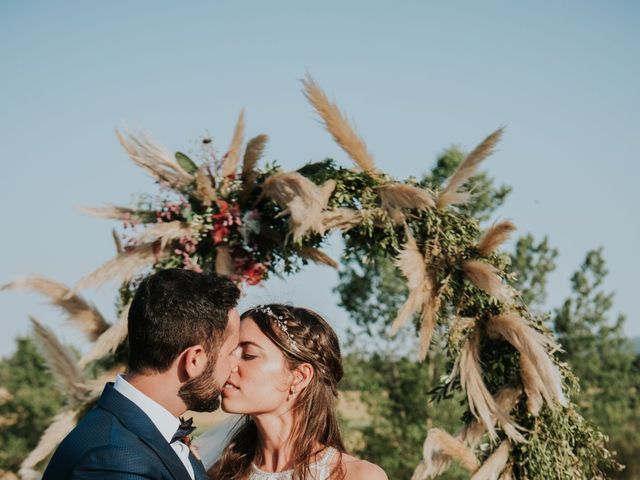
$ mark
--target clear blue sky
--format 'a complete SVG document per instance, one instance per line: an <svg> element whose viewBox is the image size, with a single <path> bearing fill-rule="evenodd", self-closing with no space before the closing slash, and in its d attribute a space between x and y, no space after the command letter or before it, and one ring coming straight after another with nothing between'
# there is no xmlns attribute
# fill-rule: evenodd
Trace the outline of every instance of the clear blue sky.
<svg viewBox="0 0 640 480"><path fill-rule="evenodd" d="M238 111L245 107L249 136L264 132L271 136L267 157L291 169L330 155L346 165L348 161L323 130L300 92L299 80L308 70L356 123L381 168L400 178L427 171L440 151L453 143L469 149L498 126L508 126L499 152L484 165L497 180L515 188L499 217L513 219L522 234L549 235L552 244L560 249L559 267L549 284L548 308L556 307L569 291L569 277L591 247L603 246L610 273L605 288L617 292L614 311L628 314L626 329L630 335L640 335L639 276L640 269L639 170L640 133L640 3L633 1L498 2L360 1L147 2L6 1L0 2L0 204L4 210L0 240L0 284L30 273L40 273L71 284L112 256L111 222L86 217L74 207L129 203L134 192L156 192L154 184L126 158L112 131L122 124L145 129L172 150L188 149L201 133L210 132L222 150L227 147ZM343 327L345 316L331 291L337 275L327 269L313 268L298 276L250 291L246 303L283 299L315 307ZM0 356L13 350L13 338L28 331L27 313L33 313L73 343L79 339L38 296L16 293L1 293ZM108 317L113 314L114 285L86 292Z"/></svg>

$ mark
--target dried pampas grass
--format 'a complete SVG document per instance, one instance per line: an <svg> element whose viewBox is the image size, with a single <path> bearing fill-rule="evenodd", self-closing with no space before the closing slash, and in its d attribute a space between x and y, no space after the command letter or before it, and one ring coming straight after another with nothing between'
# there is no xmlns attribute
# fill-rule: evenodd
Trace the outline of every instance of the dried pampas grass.
<svg viewBox="0 0 640 480"><path fill-rule="evenodd" d="M155 213L151 211L135 209L111 205L104 207L78 207L78 210L89 215L100 218L110 219L123 221L130 220L137 217L144 217Z"/></svg>
<svg viewBox="0 0 640 480"><path fill-rule="evenodd" d="M284 172L273 175L263 183L263 194L273 199L279 204L286 208L281 214L289 214L291 230L296 242L309 232L325 233L325 227L323 221L323 212L336 185L335 181L329 180L322 185L318 186L298 172Z"/></svg>
<svg viewBox="0 0 640 480"><path fill-rule="evenodd" d="M476 471L481 466L473 451L459 440L442 430L435 428L429 430L423 446L423 468L420 469L421 477L416 477L415 472L413 479L419 478L422 479L432 478L442 473L448 467L451 460L456 460L466 469L471 473Z"/></svg>
<svg viewBox="0 0 640 480"><path fill-rule="evenodd" d="M112 228L112 236L116 250L116 253L120 253L123 251L121 241L119 236L116 230Z"/></svg>
<svg viewBox="0 0 640 480"><path fill-rule="evenodd" d="M506 466L498 480L512 480L514 479L513 474L513 464L510 464Z"/></svg>
<svg viewBox="0 0 640 480"><path fill-rule="evenodd" d="M508 285L504 284L498 274L498 270L491 265L477 260L469 260L463 263L463 269L468 279L477 287L503 303L508 304L513 304L514 300Z"/></svg>
<svg viewBox="0 0 640 480"><path fill-rule="evenodd" d="M482 438L487 431L484 425L479 420L474 420L464 427L455 437L474 449L480 442ZM522 389L515 387L507 386L499 390L494 397L495 402L500 410L508 414L516 405L522 393Z"/></svg>
<svg viewBox="0 0 640 480"><path fill-rule="evenodd" d="M90 399L95 400L99 398L105 387L106 383L114 381L118 374L122 374L126 372L126 366L123 364L119 364L98 376L97 378L89 380L85 383L86 387L89 389L90 395L89 394Z"/></svg>
<svg viewBox="0 0 640 480"><path fill-rule="evenodd" d="M345 208L339 208L329 211L324 211L322 214L322 222L325 229L330 230L336 228L340 229L343 233L359 225L362 221L362 214L356 210Z"/></svg>
<svg viewBox="0 0 640 480"><path fill-rule="evenodd" d="M155 243L149 243L140 245L130 250L122 252L90 274L84 277L78 282L74 288L74 292L87 288L91 286L100 285L110 281L128 282L138 273L145 268L150 267L167 254L167 250L158 248Z"/></svg>
<svg viewBox="0 0 640 480"><path fill-rule="evenodd" d="M411 480L425 480L431 477L428 472L429 466L425 460L421 460L416 467L412 475Z"/></svg>
<svg viewBox="0 0 640 480"><path fill-rule="evenodd" d="M193 177L182 168L168 151L163 147L144 134L140 138L128 132L122 134L116 129L116 134L120 142L134 162L154 178L160 182L165 183L173 187L183 188L191 184Z"/></svg>
<svg viewBox="0 0 640 480"><path fill-rule="evenodd" d="M209 207L217 200L217 194L213 184L213 180L210 175L206 164L203 164L198 168L195 177L196 185L195 196L201 201L204 206Z"/></svg>
<svg viewBox="0 0 640 480"><path fill-rule="evenodd" d="M216 251L215 270L218 275L229 276L234 273L233 262L230 252L228 247L224 246L217 246Z"/></svg>
<svg viewBox="0 0 640 480"><path fill-rule="evenodd" d="M163 250L169 242L184 237L191 235L191 226L180 221L172 221L170 222L156 223L144 229L138 236L137 240L141 243L160 241L160 249Z"/></svg>
<svg viewBox="0 0 640 480"><path fill-rule="evenodd" d="M430 192L421 188L410 185L399 183L394 183L378 188L378 192L381 200L381 205L383 209L388 210L399 208L425 209L435 207L435 202Z"/></svg>
<svg viewBox="0 0 640 480"><path fill-rule="evenodd" d="M323 91L311 77L308 75L303 81L304 91L305 96L314 107L324 122L327 129L331 134L336 142L349 156L356 164L361 169L366 172L373 172L375 169L374 161L364 142L357 134L335 104L331 102Z"/></svg>
<svg viewBox="0 0 640 480"><path fill-rule="evenodd" d="M50 279L39 276L29 276L17 281L1 286L0 290L30 289L49 298L51 303L65 311L68 315L68 320L85 333L89 340L93 341L108 328L108 324L98 310L92 305L81 297L73 294L71 290L65 285Z"/></svg>
<svg viewBox="0 0 640 480"><path fill-rule="evenodd" d="M461 386L467 395L470 411L483 424L492 440L498 438L494 427L497 421L507 436L516 442L521 443L526 440L518 430L520 428L496 402L488 390L483 380L479 357L479 334L475 330L468 338L460 355L460 361L459 365Z"/></svg>
<svg viewBox="0 0 640 480"><path fill-rule="evenodd" d="M425 361L435 329L435 315L436 315L440 305L440 299L434 289L430 289L422 308L421 317L421 324L419 334L420 341L418 357L419 361ZM428 283L432 283L430 279Z"/></svg>
<svg viewBox="0 0 640 480"><path fill-rule="evenodd" d="M482 465L478 471L471 477L471 480L498 480L498 477L505 468L508 461L511 448L511 443L507 440L502 442L500 445Z"/></svg>
<svg viewBox="0 0 640 480"><path fill-rule="evenodd" d="M236 173L236 172L239 161L241 148L243 143L245 126L244 117L244 110L241 110L236 125L230 147L223 160L221 167L221 174L224 178Z"/></svg>
<svg viewBox="0 0 640 480"><path fill-rule="evenodd" d="M55 416L52 422L47 428L41 437L38 444L21 464L19 472L21 478L40 478L41 474L36 471L36 467L54 451L60 443L73 429L77 423L77 418L79 413L79 409L71 409L62 412Z"/></svg>
<svg viewBox="0 0 640 480"><path fill-rule="evenodd" d="M520 357L521 377L527 399L527 410L534 416L538 416L542 408L544 401L542 392L546 391L546 387L542 382L542 380L531 360L526 356L522 355Z"/></svg>
<svg viewBox="0 0 640 480"><path fill-rule="evenodd" d="M250 140L247 144L244 155L242 169L242 177L245 182L253 183L254 179L255 171L258 162L262 156L268 140L268 136L264 134L260 134Z"/></svg>
<svg viewBox="0 0 640 480"><path fill-rule="evenodd" d="M537 398L540 394L552 408L555 402L567 407L568 403L562 389L562 377L559 370L545 349L557 346L553 340L534 329L522 318L511 315L502 315L491 318L487 324L487 334L493 338L502 337L518 350L521 360L522 378L527 394L531 393L531 402L527 402L532 414L539 411ZM522 358L526 358L523 366Z"/></svg>
<svg viewBox="0 0 640 480"><path fill-rule="evenodd" d="M338 268L338 263L325 253L318 249L310 247L305 247L300 250L300 255L304 258L313 261L314 263L326 265L336 269Z"/></svg>
<svg viewBox="0 0 640 480"><path fill-rule="evenodd" d="M443 208L449 205L466 202L469 198L469 194L459 192L460 187L476 173L477 167L482 161L492 154L496 145L500 139L504 129L500 128L484 139L482 143L475 148L464 160L451 177L447 185L438 198L436 203L438 208Z"/></svg>
<svg viewBox="0 0 640 480"><path fill-rule="evenodd" d="M106 330L97 340L90 350L79 360L79 365L82 369L91 362L99 359L110 353L114 352L117 348L126 338L128 331L128 315L130 303L123 308L117 321Z"/></svg>
<svg viewBox="0 0 640 480"><path fill-rule="evenodd" d="M422 308L432 289L431 283L426 271L424 258L419 250L415 239L408 228L406 230L406 241L399 253L396 259L395 263L407 280L407 284L409 291L408 298L398 312L391 326L390 335L394 336L410 318L415 312Z"/></svg>
<svg viewBox="0 0 640 480"><path fill-rule="evenodd" d="M498 248L501 244L505 242L516 229L515 225L509 221L502 221L504 222L497 223L490 227L485 233L478 245L478 250L481 256L487 256Z"/></svg>
<svg viewBox="0 0 640 480"><path fill-rule="evenodd" d="M52 332L34 318L30 317L33 329L33 335L39 350L58 385L60 391L70 399L74 401L80 401L86 396L87 390L82 385L86 380L76 364L76 360L71 352L65 347L61 343L53 332Z"/></svg>

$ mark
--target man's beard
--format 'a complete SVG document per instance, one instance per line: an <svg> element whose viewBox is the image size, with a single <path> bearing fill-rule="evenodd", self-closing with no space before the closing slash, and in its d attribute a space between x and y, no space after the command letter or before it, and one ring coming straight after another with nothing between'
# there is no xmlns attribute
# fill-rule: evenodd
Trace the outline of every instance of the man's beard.
<svg viewBox="0 0 640 480"><path fill-rule="evenodd" d="M204 372L200 376L190 379L181 386L178 394L185 403L189 410L199 412L212 412L218 409L220 405L220 400L221 390L215 381L214 374L216 359L208 358L207 365Z"/></svg>

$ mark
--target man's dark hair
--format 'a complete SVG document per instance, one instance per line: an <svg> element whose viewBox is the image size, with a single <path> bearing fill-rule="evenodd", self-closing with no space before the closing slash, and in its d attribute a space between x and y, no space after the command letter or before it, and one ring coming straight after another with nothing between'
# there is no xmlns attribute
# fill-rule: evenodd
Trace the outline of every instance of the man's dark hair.
<svg viewBox="0 0 640 480"><path fill-rule="evenodd" d="M129 370L133 372L155 371L160 372L166 371L181 352L190 347L199 344L204 346L211 358L215 360L219 349L224 340L229 311L236 306L240 295L238 287L226 277L180 269L165 269L150 275L140 283L130 307L128 316Z"/></svg>

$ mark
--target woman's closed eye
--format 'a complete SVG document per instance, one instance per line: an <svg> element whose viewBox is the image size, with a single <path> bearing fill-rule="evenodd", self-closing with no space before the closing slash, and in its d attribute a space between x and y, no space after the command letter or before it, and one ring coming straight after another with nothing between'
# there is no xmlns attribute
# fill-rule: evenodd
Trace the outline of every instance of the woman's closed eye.
<svg viewBox="0 0 640 480"><path fill-rule="evenodd" d="M244 351L241 355L241 359L244 360L251 360L257 357L257 355L253 355L249 353L245 352Z"/></svg>

